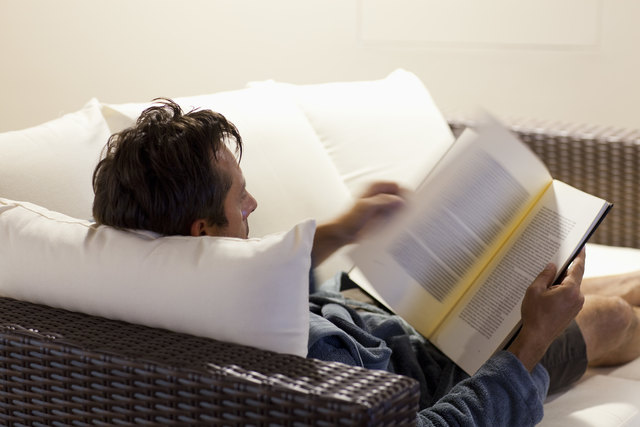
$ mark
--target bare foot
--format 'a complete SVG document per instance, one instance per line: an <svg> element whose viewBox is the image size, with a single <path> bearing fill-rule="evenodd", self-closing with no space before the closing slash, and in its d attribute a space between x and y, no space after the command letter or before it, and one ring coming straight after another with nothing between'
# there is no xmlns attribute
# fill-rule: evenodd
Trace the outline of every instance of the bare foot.
<svg viewBox="0 0 640 427"><path fill-rule="evenodd" d="M640 356L640 308L631 306L630 304L618 297L608 297L596 295L585 295L585 302L582 310L576 318L585 341L589 366L613 366L628 362Z"/></svg>
<svg viewBox="0 0 640 427"><path fill-rule="evenodd" d="M598 277L584 278L582 282L581 289L585 295L589 294L593 294L605 296L617 296L622 298L630 304L634 306L640 306L640 270L638 271L616 275Z"/></svg>

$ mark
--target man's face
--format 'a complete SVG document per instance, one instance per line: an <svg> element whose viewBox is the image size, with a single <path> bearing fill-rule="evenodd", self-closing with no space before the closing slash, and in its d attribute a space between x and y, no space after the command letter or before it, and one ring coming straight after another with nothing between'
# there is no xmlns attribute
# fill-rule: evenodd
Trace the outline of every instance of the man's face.
<svg viewBox="0 0 640 427"><path fill-rule="evenodd" d="M215 225L205 227L206 234L212 236L234 237L241 238L248 238L249 229L247 217L257 208L257 202L253 197L246 189L246 183L244 177L236 159L230 151L226 148L218 153L217 160L211 159L216 162L216 167L222 168L228 175L231 179L232 183L224 201L224 210L227 221L227 225L223 227Z"/></svg>

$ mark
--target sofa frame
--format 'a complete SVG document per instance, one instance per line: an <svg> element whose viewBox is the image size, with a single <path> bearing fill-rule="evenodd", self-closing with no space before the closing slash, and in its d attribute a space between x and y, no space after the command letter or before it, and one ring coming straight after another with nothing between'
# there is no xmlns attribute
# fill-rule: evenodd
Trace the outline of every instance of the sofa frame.
<svg viewBox="0 0 640 427"><path fill-rule="evenodd" d="M419 393L417 381L399 375L277 353L93 316L0 297L0 423L8 425L287 425L414 425ZM640 133L632 131L528 122L510 123L510 128L540 156L556 178L615 203L614 208L590 241L607 245L640 248L640 202L637 195L640 185ZM457 134L471 123L463 119L449 118L450 127Z"/></svg>

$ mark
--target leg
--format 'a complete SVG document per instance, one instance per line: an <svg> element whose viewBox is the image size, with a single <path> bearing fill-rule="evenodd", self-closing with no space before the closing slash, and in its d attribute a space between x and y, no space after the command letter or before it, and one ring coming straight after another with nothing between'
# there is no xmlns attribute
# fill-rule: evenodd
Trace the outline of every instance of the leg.
<svg viewBox="0 0 640 427"><path fill-rule="evenodd" d="M581 285L581 289L585 295L592 294L607 296L616 296L622 298L633 306L640 306L640 270L638 271L615 275L598 277L584 278Z"/></svg>
<svg viewBox="0 0 640 427"><path fill-rule="evenodd" d="M606 296L587 294L585 298L584 306L576 319L585 340L587 351L587 358L591 366L603 366L621 364L632 360L640 356L640 309L632 305L623 298L618 296Z"/></svg>
<svg viewBox="0 0 640 427"><path fill-rule="evenodd" d="M549 389L548 393L552 394L572 384L584 375L588 366L588 362L585 342L584 337L577 323L574 320L551 345L540 362L548 371L550 379Z"/></svg>

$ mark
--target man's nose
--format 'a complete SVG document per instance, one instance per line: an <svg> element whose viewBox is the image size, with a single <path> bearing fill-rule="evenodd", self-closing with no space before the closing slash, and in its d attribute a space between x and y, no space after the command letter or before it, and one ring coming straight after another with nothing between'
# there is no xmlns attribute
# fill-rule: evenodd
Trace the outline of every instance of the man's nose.
<svg viewBox="0 0 640 427"><path fill-rule="evenodd" d="M258 204L256 199L251 195L249 195L250 199L249 205L248 208L248 213L247 215L251 213L257 209Z"/></svg>

